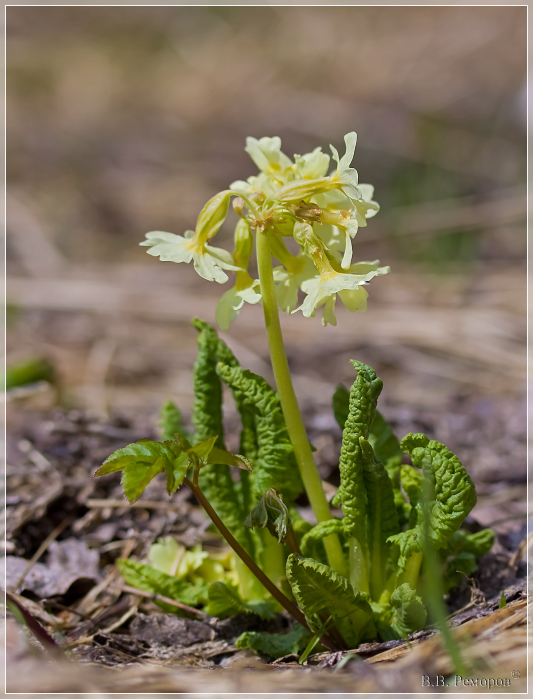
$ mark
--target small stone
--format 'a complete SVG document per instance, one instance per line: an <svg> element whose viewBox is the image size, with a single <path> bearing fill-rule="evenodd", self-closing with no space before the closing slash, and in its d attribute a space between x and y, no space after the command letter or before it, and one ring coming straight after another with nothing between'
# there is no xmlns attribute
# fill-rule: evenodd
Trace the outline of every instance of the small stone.
<svg viewBox="0 0 533 699"><path fill-rule="evenodd" d="M169 614L150 616L138 612L129 627L131 635L152 645L181 646L189 646L197 643L215 640L215 631L210 626L202 622Z"/></svg>

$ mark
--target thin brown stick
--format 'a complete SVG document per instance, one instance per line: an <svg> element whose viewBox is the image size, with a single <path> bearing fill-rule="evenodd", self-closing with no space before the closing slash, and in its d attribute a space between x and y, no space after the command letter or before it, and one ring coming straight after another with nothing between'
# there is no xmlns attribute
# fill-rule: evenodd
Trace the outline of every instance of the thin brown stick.
<svg viewBox="0 0 533 699"><path fill-rule="evenodd" d="M207 623L212 625L214 622L214 617L202 611L157 593L153 593L130 586L126 585L116 585L115 587L123 592L135 595L155 601L159 601L182 610L189 613L197 616Z"/></svg>
<svg viewBox="0 0 533 699"><path fill-rule="evenodd" d="M197 486L186 477L182 482L190 488L204 509L226 541L235 552L270 593L294 619L312 634L304 615L299 608L294 605L275 585L259 567L236 540L219 517L199 487ZM333 650L336 648L336 644L326 635L321 638L323 645Z"/></svg>
<svg viewBox="0 0 533 699"><path fill-rule="evenodd" d="M303 555L302 554L300 547L296 538L294 530L291 525L288 532L286 539L286 543L291 552L299 555Z"/></svg>

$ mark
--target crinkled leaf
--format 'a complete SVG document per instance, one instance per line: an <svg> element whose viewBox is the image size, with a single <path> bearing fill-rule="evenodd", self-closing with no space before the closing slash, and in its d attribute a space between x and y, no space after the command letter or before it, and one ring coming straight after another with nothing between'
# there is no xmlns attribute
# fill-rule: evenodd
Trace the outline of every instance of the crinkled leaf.
<svg viewBox="0 0 533 699"><path fill-rule="evenodd" d="M416 527L391 537L388 540L399 545L400 551L399 567L405 566L407 556L413 552L422 550L422 543L425 532L425 525L423 511L427 506L428 517L427 528L431 544L437 549L445 547L452 536L459 528L466 517L476 503L476 494L473 482L457 457L442 444L419 433L406 435L401 443L402 449L411 455L413 465L423 471L423 498L428 497L428 503L421 502L417 504L418 520Z"/></svg>
<svg viewBox="0 0 533 699"><path fill-rule="evenodd" d="M174 440L176 433L186 438L189 436L183 426L181 413L172 400L168 400L163 406L160 413L160 419L159 426L161 426L163 430L162 435L163 440Z"/></svg>
<svg viewBox="0 0 533 699"><path fill-rule="evenodd" d="M201 603L205 603L208 597L208 586L204 580L198 579L193 583L178 579L141 562L128 559L118 559L117 564L122 575L127 584L142 590L161 595L190 606L195 606ZM155 600L156 604L167 612L180 613L176 608L159 601Z"/></svg>
<svg viewBox="0 0 533 699"><path fill-rule="evenodd" d="M214 582L209 586L208 595L209 603L206 610L208 614L223 619L236 614L242 613L255 614L264 619L270 619L274 617L274 609L271 603L264 601L257 601L245 602L241 597L236 586L228 583L218 582Z"/></svg>
<svg viewBox="0 0 533 699"><path fill-rule="evenodd" d="M193 405L193 421L196 439L202 441L218 434L215 446L220 449L226 451L223 439L222 400L222 385L216 369L219 358L218 353L221 349L221 343L214 328L197 319L192 324L199 330L197 359L194 367L193 380L195 397ZM243 527L243 522L247 514L241 495L239 484L234 481L228 464L223 460L222 463L209 463L201 468L199 475L199 483L202 490L218 514L239 542L250 555L254 556L254 544L250 531Z"/></svg>
<svg viewBox="0 0 533 699"><path fill-rule="evenodd" d="M267 657L271 659L276 659L291 654L295 654L304 649L310 638L309 632L300 624L296 624L289 632L282 634L278 633L256 632L245 632L236 640L235 645L240 649L250 649L259 654Z"/></svg>
<svg viewBox="0 0 533 699"><path fill-rule="evenodd" d="M362 453L359 438L363 437L367 440L374 417L378 397L382 389L383 384L371 367L351 359L352 366L359 372L350 390L349 407L349 413L344 426L339 466L341 477L341 494L346 536L356 538L366 550L366 520L367 498L364 480L364 470Z"/></svg>
<svg viewBox="0 0 533 699"><path fill-rule="evenodd" d="M239 393L254 412L257 443L257 454L254 464L255 468L252 478L253 490L258 498L272 487L282 494L287 502L294 500L304 489L285 423L278 394L268 384L263 378L237 366L230 366L219 363L218 368L219 374L232 390Z"/></svg>
<svg viewBox="0 0 533 699"><path fill-rule="evenodd" d="M222 386L216 371L216 367L218 360L216 352L218 339L216 331L205 323L194 321L193 323L200 331L198 338L198 352L193 372L193 382L194 396L192 420L195 430L195 441L200 442L214 435L218 435L216 445L224 450L224 433L222 415Z"/></svg>
<svg viewBox="0 0 533 699"><path fill-rule="evenodd" d="M287 577L290 583L295 598L299 606L305 614L311 626L316 630L320 625L320 616L325 614L333 616L337 626L348 644L353 647L358 643L365 629L372 619L372 610L369 604L369 598L366 594L354 589L347 579L337 573L327 566L309 558L304 558L296 554L291 554L287 561Z"/></svg>
<svg viewBox="0 0 533 699"><path fill-rule="evenodd" d="M391 606L393 610L393 617L391 621L391 626L397 633L399 637L403 637L422 628L426 624L427 611L421 599L411 587L405 582L393 591L391 598Z"/></svg>
<svg viewBox="0 0 533 699"><path fill-rule="evenodd" d="M423 474L410 465L402 465L400 469L400 478L401 484L409 500L408 512L406 507L406 510L410 528L416 527L420 510L418 506L422 500L423 478Z"/></svg>

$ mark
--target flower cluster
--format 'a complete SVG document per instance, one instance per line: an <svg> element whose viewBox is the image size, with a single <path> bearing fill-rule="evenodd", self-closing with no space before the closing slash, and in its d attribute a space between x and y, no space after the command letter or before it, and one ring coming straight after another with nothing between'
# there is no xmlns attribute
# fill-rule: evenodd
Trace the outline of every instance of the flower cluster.
<svg viewBox="0 0 533 699"><path fill-rule="evenodd" d="M182 236L157 231L148 233L141 244L150 247L148 253L166 261L193 262L198 274L208 280L223 283L229 279L224 270L235 272L235 285L222 296L217 307L216 318L221 329L227 329L245 302L254 304L261 301L260 282L249 275L248 268L253 246L253 233L268 236L272 255L282 264L274 269L278 305L283 311L292 313L301 310L305 317L314 316L317 308L324 306L323 324L336 324L334 312L337 294L350 311L365 310L367 293L364 287L373 277L388 273L389 267L379 267L379 261L352 263L352 241L360 226L367 226L367 220L377 213L379 206L373 199L373 186L359 183L357 172L351 166L356 144L356 134L352 132L345 136L346 151L342 159L332 145L331 149L336 168L328 175L330 156L322 152L320 147L304 155L295 155L293 161L281 151L280 137L248 138L245 149L260 172L244 181L237 181L211 199L201 211L194 231L188 231ZM209 244L226 219L232 196L234 209L240 218L235 231L235 246L233 254ZM297 254L291 253L284 241L291 238L297 242ZM298 306L299 290L306 294L304 301Z"/></svg>

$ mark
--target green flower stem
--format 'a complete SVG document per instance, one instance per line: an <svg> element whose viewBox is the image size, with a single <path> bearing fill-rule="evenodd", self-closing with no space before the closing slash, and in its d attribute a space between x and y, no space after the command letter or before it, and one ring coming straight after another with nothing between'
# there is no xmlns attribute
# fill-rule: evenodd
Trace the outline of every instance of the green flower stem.
<svg viewBox="0 0 533 699"><path fill-rule="evenodd" d="M285 557L283 547L266 529L261 529L260 532L263 543L263 550L261 554L261 559L263 567L270 580L277 585L278 581L286 575L285 564Z"/></svg>
<svg viewBox="0 0 533 699"><path fill-rule="evenodd" d="M349 541L349 580L354 587L362 592L370 593L365 557L363 553L362 548L359 542L356 538L352 537Z"/></svg>
<svg viewBox="0 0 533 699"><path fill-rule="evenodd" d="M239 584L238 582L239 591L243 599L247 601L262 599L267 595L267 591L257 578L239 557L236 557L235 562L235 568L237 573Z"/></svg>
<svg viewBox="0 0 533 699"><path fill-rule="evenodd" d="M256 241L258 265L266 328L273 370L285 420L300 472L311 506L318 522L326 521L332 518L324 490L312 453L299 408L293 386L282 336L275 290L270 246L268 232L257 231ZM346 576L345 562L339 539L335 533L323 539L330 567L339 573Z"/></svg>
<svg viewBox="0 0 533 699"><path fill-rule="evenodd" d="M401 576L400 580L400 584L407 582L412 589L416 591L418 582L420 568L422 561L423 552L413 552L407 560L405 570Z"/></svg>

